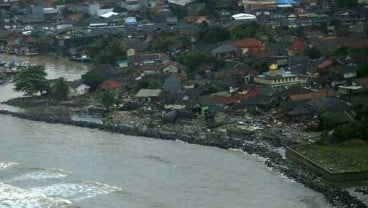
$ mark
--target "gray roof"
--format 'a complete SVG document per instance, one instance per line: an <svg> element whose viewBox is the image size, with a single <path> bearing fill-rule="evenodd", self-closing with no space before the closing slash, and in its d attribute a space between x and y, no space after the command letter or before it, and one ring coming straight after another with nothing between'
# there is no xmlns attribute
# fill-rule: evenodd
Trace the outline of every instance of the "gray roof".
<svg viewBox="0 0 368 208"><path fill-rule="evenodd" d="M147 49L148 45L144 41L135 39L130 39L126 41L126 45L128 49L129 48L137 50L143 50Z"/></svg>
<svg viewBox="0 0 368 208"><path fill-rule="evenodd" d="M158 97L162 91L161 89L142 89L134 96L137 97Z"/></svg>
<svg viewBox="0 0 368 208"><path fill-rule="evenodd" d="M225 53L239 51L241 50L239 48L228 44L223 44L225 45L222 45L212 50L212 53Z"/></svg>

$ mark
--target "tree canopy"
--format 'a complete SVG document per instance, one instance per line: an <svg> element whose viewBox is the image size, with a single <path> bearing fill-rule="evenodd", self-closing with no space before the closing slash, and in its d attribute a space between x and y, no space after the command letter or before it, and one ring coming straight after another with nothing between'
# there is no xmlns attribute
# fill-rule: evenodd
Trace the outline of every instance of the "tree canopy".
<svg viewBox="0 0 368 208"><path fill-rule="evenodd" d="M40 92L41 95L47 93L49 90L49 82L46 78L47 74L45 70L44 66L38 65L34 65L36 66L31 66L23 67L19 72L15 78L14 80L15 82L15 90L19 91L23 91L26 95L32 95L38 92Z"/></svg>
<svg viewBox="0 0 368 208"><path fill-rule="evenodd" d="M106 109L108 111L110 111L113 106L121 103L120 100L117 95L113 90L106 90L108 91L104 91L99 94L99 99L101 103Z"/></svg>
<svg viewBox="0 0 368 208"><path fill-rule="evenodd" d="M222 42L231 38L230 32L225 28L220 26L215 26L211 27L206 27L200 31L199 30L198 37L198 41L202 42L213 43L218 42Z"/></svg>
<svg viewBox="0 0 368 208"><path fill-rule="evenodd" d="M98 39L92 44L90 49L91 55L95 64L116 64L118 60L124 58L126 55L126 53L119 38L115 37L114 35L108 34Z"/></svg>
<svg viewBox="0 0 368 208"><path fill-rule="evenodd" d="M161 31L158 37L153 41L152 48L153 50L161 52L165 52L175 47L181 47L188 48L190 45L191 44L189 39L187 36L181 35L177 35L171 32L165 31Z"/></svg>
<svg viewBox="0 0 368 208"><path fill-rule="evenodd" d="M97 89L98 86L104 81L104 77L100 74L97 72L92 70L92 71L87 72L86 74L82 75L82 79L83 83L84 83L89 86L92 91Z"/></svg>
<svg viewBox="0 0 368 208"><path fill-rule="evenodd" d="M53 97L58 100L63 100L67 98L69 93L69 86L67 82L64 77L61 77L52 85L50 90Z"/></svg>
<svg viewBox="0 0 368 208"><path fill-rule="evenodd" d="M254 37L260 32L261 28L258 24L254 22L249 22L251 23L244 23L235 27L235 28L231 30L231 35L233 39L241 39L247 37Z"/></svg>

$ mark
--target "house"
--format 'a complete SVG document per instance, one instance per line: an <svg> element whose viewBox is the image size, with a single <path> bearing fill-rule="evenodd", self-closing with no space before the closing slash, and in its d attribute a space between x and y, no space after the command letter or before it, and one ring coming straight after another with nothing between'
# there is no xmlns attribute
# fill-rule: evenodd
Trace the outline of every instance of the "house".
<svg viewBox="0 0 368 208"><path fill-rule="evenodd" d="M118 62L117 63L120 68L124 68L128 67L128 61L126 60L118 60Z"/></svg>
<svg viewBox="0 0 368 208"><path fill-rule="evenodd" d="M184 73L185 71L185 67L182 65L176 62L170 61L162 65L161 70L162 68L162 73L169 74L173 74Z"/></svg>
<svg viewBox="0 0 368 208"><path fill-rule="evenodd" d="M140 89L136 95L135 96L135 97L140 98L156 98L154 97L158 98L162 91L161 89Z"/></svg>
<svg viewBox="0 0 368 208"><path fill-rule="evenodd" d="M337 66L333 67L333 75L332 75L327 79L331 80L330 84L332 87L336 87L340 85L345 85L347 81L348 80L356 77L357 73L357 67L353 66L348 66L344 65L346 66Z"/></svg>
<svg viewBox="0 0 368 208"><path fill-rule="evenodd" d="M96 74L101 76L105 79L115 79L122 76L121 75L122 71L110 65L106 64L103 64L101 65L92 66L92 68L90 72L94 72Z"/></svg>
<svg viewBox="0 0 368 208"><path fill-rule="evenodd" d="M99 89L102 90L107 90L118 89L122 87L123 85L123 83L119 81L113 80L108 80L104 81L104 82L100 84Z"/></svg>
<svg viewBox="0 0 368 208"><path fill-rule="evenodd" d="M282 102L279 106L283 113L283 114L287 120L300 121L304 121L309 119L313 119L314 117L317 113L317 109L314 107L309 105L307 100L303 101L296 102L292 101Z"/></svg>
<svg viewBox="0 0 368 208"><path fill-rule="evenodd" d="M182 90L181 79L180 79L177 77L173 75L169 76L169 77L165 79L163 86L163 90L165 91L172 92L178 92Z"/></svg>
<svg viewBox="0 0 368 208"><path fill-rule="evenodd" d="M199 24L205 23L209 23L208 19L204 16L201 16L197 18L196 23Z"/></svg>
<svg viewBox="0 0 368 208"><path fill-rule="evenodd" d="M211 53L214 56L221 59L230 59L239 58L241 54L241 49L235 46L228 44L224 44L212 50Z"/></svg>
<svg viewBox="0 0 368 208"><path fill-rule="evenodd" d="M136 50L133 48L128 48L126 52L128 58L129 57L136 55Z"/></svg>
<svg viewBox="0 0 368 208"><path fill-rule="evenodd" d="M260 0L254 1L256 0L241 0L242 4L245 10L252 10L269 9L276 9L276 1L272 0Z"/></svg>
<svg viewBox="0 0 368 208"><path fill-rule="evenodd" d="M146 50L148 48L148 44L144 41L137 39L129 39L125 41L126 48L130 49L134 49L134 55L136 51L137 52Z"/></svg>
<svg viewBox="0 0 368 208"><path fill-rule="evenodd" d="M359 78L352 80L352 84L356 86L361 86L367 88L368 88L368 77L362 77L364 78Z"/></svg>
<svg viewBox="0 0 368 208"><path fill-rule="evenodd" d="M321 90L313 92L309 92L301 93L288 96L290 97L288 98L292 101L297 101L308 100L318 98L322 98L330 96L332 93L327 89L321 89Z"/></svg>
<svg viewBox="0 0 368 208"><path fill-rule="evenodd" d="M353 94L357 94L362 91L363 91L363 87L361 86L339 86L338 89L337 93L338 97L349 97L353 95Z"/></svg>
<svg viewBox="0 0 368 208"><path fill-rule="evenodd" d="M368 93L368 77L364 77L362 78L354 79L352 80L352 84L349 86L339 86L337 94L341 97L349 97L353 95L361 94L365 94Z"/></svg>
<svg viewBox="0 0 368 208"><path fill-rule="evenodd" d="M69 85L69 92L68 97L75 97L83 95L87 93L90 89L90 87L82 82L81 80L77 80L68 83Z"/></svg>
<svg viewBox="0 0 368 208"><path fill-rule="evenodd" d="M182 16L189 15L197 15L199 11L200 11L205 8L205 3L201 3L197 2L194 0L168 0L169 7L174 11L177 13L185 14Z"/></svg>
<svg viewBox="0 0 368 208"><path fill-rule="evenodd" d="M253 55L260 52L265 51L265 45L260 41L255 38L246 38L233 42L230 43L230 44L236 47L241 49L242 53L242 54Z"/></svg>
<svg viewBox="0 0 368 208"><path fill-rule="evenodd" d="M288 87L284 90L278 93L278 95L280 98L280 99L285 101L290 99L290 96L294 95L307 93L312 92L314 92L311 90L301 86L296 85L294 86Z"/></svg>
<svg viewBox="0 0 368 208"><path fill-rule="evenodd" d="M302 52L306 49L307 45L305 41L297 39L297 40L292 41L292 42L288 48L288 55L291 56L296 55L294 54L299 54L304 53Z"/></svg>
<svg viewBox="0 0 368 208"><path fill-rule="evenodd" d="M128 57L130 65L137 66L156 65L156 66L167 63L169 60L169 56L163 53L139 53L132 56Z"/></svg>
<svg viewBox="0 0 368 208"><path fill-rule="evenodd" d="M167 16L166 19L166 24L169 25L174 25L178 24L178 18L176 16L170 15L172 16Z"/></svg>

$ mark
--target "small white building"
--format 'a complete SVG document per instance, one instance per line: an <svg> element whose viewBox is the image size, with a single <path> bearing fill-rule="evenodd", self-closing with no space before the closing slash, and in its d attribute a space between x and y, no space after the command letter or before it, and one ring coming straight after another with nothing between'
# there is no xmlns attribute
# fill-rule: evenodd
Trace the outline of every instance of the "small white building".
<svg viewBox="0 0 368 208"><path fill-rule="evenodd" d="M86 94L86 92L87 94L90 88L88 85L82 83L78 85L73 87L69 87L69 92L68 97L75 97Z"/></svg>

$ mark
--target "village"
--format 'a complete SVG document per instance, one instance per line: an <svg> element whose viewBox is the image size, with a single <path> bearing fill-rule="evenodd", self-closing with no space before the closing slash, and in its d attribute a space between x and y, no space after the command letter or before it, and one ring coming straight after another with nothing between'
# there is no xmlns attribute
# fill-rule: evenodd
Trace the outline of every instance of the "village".
<svg viewBox="0 0 368 208"><path fill-rule="evenodd" d="M0 20L4 26L0 31L0 52L16 56L45 56L76 61L89 65L90 69L80 80L66 83L68 87L65 94L57 97L43 96L27 97L11 100L6 103L28 109L29 114L56 120L71 120L71 113L100 119L104 125L139 128L143 131L155 130L168 135L187 135L200 138L241 138L251 143L257 143L273 151L279 147L316 142L327 144L339 143L329 136L321 138L321 133L355 122L364 125L368 101L368 1L311 0L291 1L257 1L165 0L87 1L58 0L31 1L25 5L23 1L8 0L0 4ZM23 66L19 63L6 63L1 60L0 81L11 82ZM354 139L364 140L364 132L339 141ZM59 80L50 80L51 91L56 84ZM262 137L266 142L258 141Z"/></svg>

